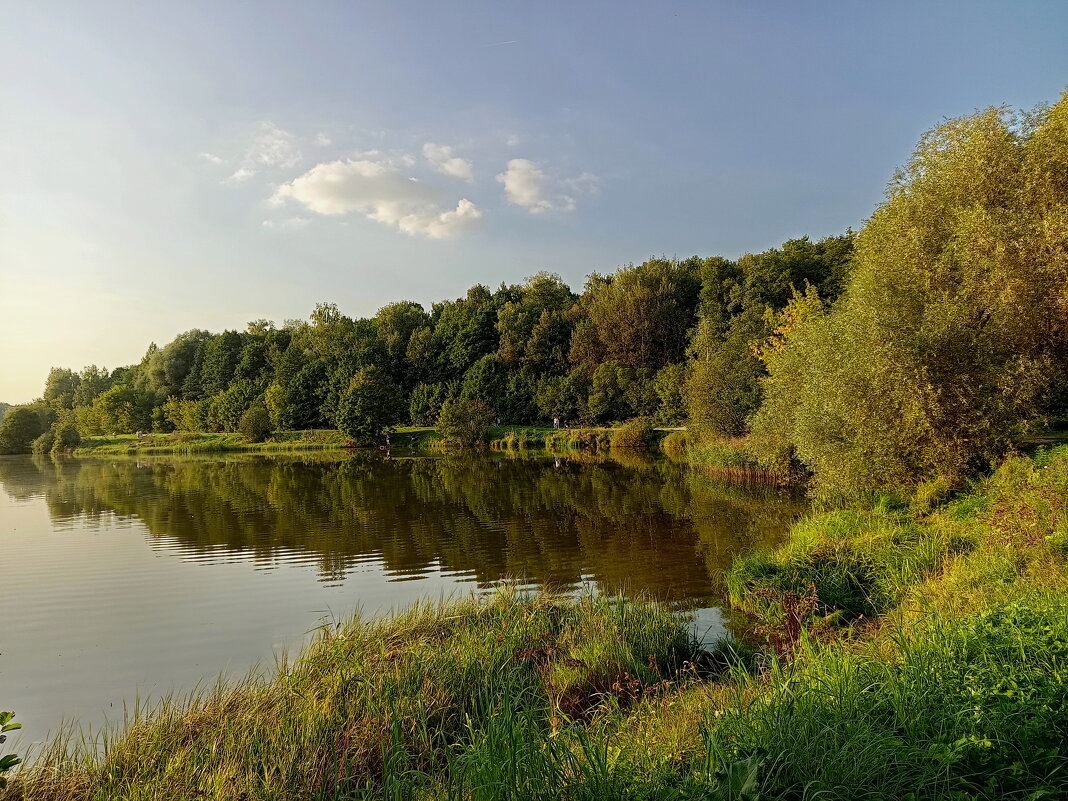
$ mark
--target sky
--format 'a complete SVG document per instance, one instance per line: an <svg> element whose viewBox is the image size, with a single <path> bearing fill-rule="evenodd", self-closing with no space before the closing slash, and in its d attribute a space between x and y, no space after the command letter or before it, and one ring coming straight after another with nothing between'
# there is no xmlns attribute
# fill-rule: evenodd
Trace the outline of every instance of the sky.
<svg viewBox="0 0 1068 801"><path fill-rule="evenodd" d="M351 316L369 316L386 303L407 298L425 304L461 296L476 282L495 287L549 269L580 290L586 275L661 256L741 256L805 235L817 238L859 228L880 202L887 182L925 131L942 120L996 104L1024 108L1055 101L1068 84L1068 2L646 2L267 2L0 0L0 332L0 402L25 402L40 395L50 367L119 366L138 362L151 341L163 345L183 330L241 330L251 320L305 318L318 302L333 302Z"/></svg>

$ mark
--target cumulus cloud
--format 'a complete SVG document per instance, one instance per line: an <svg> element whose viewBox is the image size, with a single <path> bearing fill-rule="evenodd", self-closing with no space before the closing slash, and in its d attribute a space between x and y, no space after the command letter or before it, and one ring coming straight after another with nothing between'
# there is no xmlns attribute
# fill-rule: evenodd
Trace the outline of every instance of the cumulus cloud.
<svg viewBox="0 0 1068 801"><path fill-rule="evenodd" d="M529 159L518 158L508 160L505 171L496 176L496 180L503 185L508 202L526 208L532 215L551 211L570 212L576 208L576 195L593 193L597 186L597 177L587 172L572 178L551 178L535 163Z"/></svg>
<svg viewBox="0 0 1068 801"><path fill-rule="evenodd" d="M437 239L455 236L481 219L483 213L474 203L464 197L451 209L443 207L438 201L438 194L432 187L406 176L389 160L362 158L321 163L291 181L278 187L270 201L278 205L291 200L316 213L324 215L362 214L366 217L392 226L407 234Z"/></svg>
<svg viewBox="0 0 1068 801"><path fill-rule="evenodd" d="M329 135L323 132L316 133L315 142L317 146L323 147L331 145L333 140Z"/></svg>
<svg viewBox="0 0 1068 801"><path fill-rule="evenodd" d="M423 153L424 157L434 170L442 174L470 183L474 183L473 166L469 160L453 156L453 151L451 146L428 142L423 145Z"/></svg>
<svg viewBox="0 0 1068 801"><path fill-rule="evenodd" d="M201 158L210 163L217 165L222 164L224 160L220 157L214 154L206 152L202 152L200 155Z"/></svg>

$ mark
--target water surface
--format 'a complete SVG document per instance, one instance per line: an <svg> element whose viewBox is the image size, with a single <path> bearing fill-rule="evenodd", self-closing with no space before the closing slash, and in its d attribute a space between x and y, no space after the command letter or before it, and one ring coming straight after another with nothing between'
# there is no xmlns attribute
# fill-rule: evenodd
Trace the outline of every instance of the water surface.
<svg viewBox="0 0 1068 801"><path fill-rule="evenodd" d="M681 609L694 610L707 639L723 632L721 574L736 552L776 541L801 508L796 500L769 487L732 486L670 462L452 457L383 458L378 454L314 455L296 457L172 458L55 461L28 457L0 457L0 709L14 709L24 726L23 740L38 740L65 719L97 730L104 721L121 721L125 705L270 663L281 648L296 648L325 620L384 612L422 598L486 591L506 579L537 587L645 593Z"/></svg>

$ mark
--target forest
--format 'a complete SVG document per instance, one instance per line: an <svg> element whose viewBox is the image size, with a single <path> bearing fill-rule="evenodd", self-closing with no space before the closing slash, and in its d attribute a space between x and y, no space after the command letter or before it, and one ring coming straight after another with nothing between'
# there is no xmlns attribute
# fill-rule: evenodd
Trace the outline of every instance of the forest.
<svg viewBox="0 0 1068 801"><path fill-rule="evenodd" d="M666 426L686 425L695 439L746 436L763 463L811 473L817 485L838 491L913 484L932 477L969 475L988 466L1024 435L1065 415L1068 401L1068 92L1056 104L1024 113L996 107L944 122L923 135L911 156L889 181L884 201L858 231L817 239L798 237L760 253L739 257L655 258L605 274L591 273L579 293L548 271L517 285L473 286L460 298L434 303L429 310L412 301L391 302L369 318L351 318L330 302L317 305L307 320L251 322L244 331L186 331L162 346L150 344L139 364L115 368L51 369L38 402L9 411L0 426L0 452L26 451L42 435L63 446L83 437L116 432L237 431L253 415L272 430L339 428L359 444L376 444L392 425L433 426L445 402L457 398L482 402L500 422L605 425L638 417Z"/></svg>

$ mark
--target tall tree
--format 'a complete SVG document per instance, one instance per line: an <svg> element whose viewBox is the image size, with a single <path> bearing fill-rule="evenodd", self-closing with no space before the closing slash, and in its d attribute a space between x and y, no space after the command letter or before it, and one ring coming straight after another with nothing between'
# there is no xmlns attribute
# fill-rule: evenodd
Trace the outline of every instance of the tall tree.
<svg viewBox="0 0 1068 801"><path fill-rule="evenodd" d="M829 314L790 314L778 321L778 332L764 353L770 375L765 382L766 402L758 414L754 432L768 454L794 452L825 488L856 489L887 482L906 484L934 474L958 475L974 470L1005 450L1028 422L1048 410L1068 362L1068 179L1068 93L1051 109L1027 120L995 108L944 123L924 135L910 160L890 184L886 200L858 235L853 269L845 294ZM795 302L796 309L813 304L806 298Z"/></svg>

